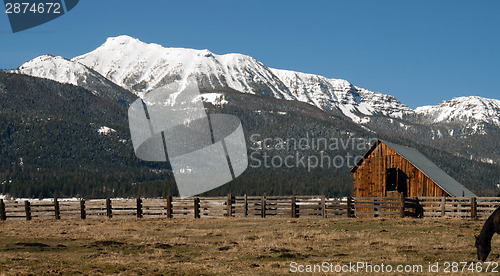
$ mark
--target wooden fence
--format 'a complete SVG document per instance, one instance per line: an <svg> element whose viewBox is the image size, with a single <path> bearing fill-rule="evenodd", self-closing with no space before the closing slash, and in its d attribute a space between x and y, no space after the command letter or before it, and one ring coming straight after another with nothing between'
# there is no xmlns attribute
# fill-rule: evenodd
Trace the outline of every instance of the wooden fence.
<svg viewBox="0 0 500 276"><path fill-rule="evenodd" d="M414 198L394 197L353 197L354 204L354 208L353 212L356 217L403 217L407 216L416 217L421 217L423 216L418 199Z"/></svg>
<svg viewBox="0 0 500 276"><path fill-rule="evenodd" d="M332 218L349 217L430 217L484 218L490 215L500 204L500 197L479 197L475 198L455 197L415 197L411 198L385 197L349 197L341 199L334 199L320 196L234 196L230 194L226 197L192 197L188 198L172 197L161 199L114 199L68 200L60 199L38 200L0 200L0 220L23 219L29 220L36 219L62 219L111 218L204 218L227 217L289 217L293 218L306 217Z"/></svg>

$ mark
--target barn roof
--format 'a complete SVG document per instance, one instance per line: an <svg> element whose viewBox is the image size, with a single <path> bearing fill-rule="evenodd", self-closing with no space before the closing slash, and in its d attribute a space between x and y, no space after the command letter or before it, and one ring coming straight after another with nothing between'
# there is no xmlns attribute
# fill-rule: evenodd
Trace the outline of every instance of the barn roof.
<svg viewBox="0 0 500 276"><path fill-rule="evenodd" d="M428 177L433 180L436 184L449 194L456 197L466 196L467 197L476 197L476 195L445 172L425 156L417 150L413 148L396 144L382 140L377 140L363 157L350 171L354 173L357 169L374 149L381 143L383 143L406 159Z"/></svg>

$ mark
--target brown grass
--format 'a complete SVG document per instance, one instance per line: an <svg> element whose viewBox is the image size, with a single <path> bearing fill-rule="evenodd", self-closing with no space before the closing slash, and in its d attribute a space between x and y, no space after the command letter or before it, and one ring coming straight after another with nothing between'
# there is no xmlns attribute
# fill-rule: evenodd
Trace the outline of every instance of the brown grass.
<svg viewBox="0 0 500 276"><path fill-rule="evenodd" d="M0 274L13 275L91 275L108 274L131 275L276 275L289 274L291 261L301 264L320 264L326 261L334 265L352 262L368 262L372 264L422 264L426 270L428 263L451 261L476 261L473 235L479 232L483 221L448 219L313 219L259 218L238 219L234 217L213 219L94 219L82 220L10 221L0 222ZM490 260L498 261L500 254L500 239L495 236Z"/></svg>

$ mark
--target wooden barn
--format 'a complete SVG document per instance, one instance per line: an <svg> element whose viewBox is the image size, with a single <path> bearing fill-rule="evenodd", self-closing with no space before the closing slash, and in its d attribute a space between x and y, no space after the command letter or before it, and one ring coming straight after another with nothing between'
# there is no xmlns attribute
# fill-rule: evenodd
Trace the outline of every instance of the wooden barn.
<svg viewBox="0 0 500 276"><path fill-rule="evenodd" d="M354 179L354 197L399 197L432 196L475 197L477 196L446 173L425 156L417 150L413 148L396 144L381 140L377 140L371 147L361 160L351 169Z"/></svg>

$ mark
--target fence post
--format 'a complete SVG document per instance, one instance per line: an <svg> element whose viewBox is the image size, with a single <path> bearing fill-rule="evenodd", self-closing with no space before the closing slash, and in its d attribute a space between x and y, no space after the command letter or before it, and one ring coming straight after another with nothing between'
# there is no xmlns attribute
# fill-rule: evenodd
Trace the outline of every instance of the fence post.
<svg viewBox="0 0 500 276"><path fill-rule="evenodd" d="M325 195L322 195L321 198L321 214L322 218L325 218L326 216L326 212L325 207L326 209L326 204Z"/></svg>
<svg viewBox="0 0 500 276"><path fill-rule="evenodd" d="M227 204L226 208L227 206L227 212L226 216L231 217L232 215L232 196L230 192L227 196L227 201L226 206Z"/></svg>
<svg viewBox="0 0 500 276"><path fill-rule="evenodd" d="M194 197L194 217L195 219L200 218L200 200L197 196L195 199Z"/></svg>
<svg viewBox="0 0 500 276"><path fill-rule="evenodd" d="M347 197L347 217L349 218L353 217L352 206L353 208L352 203L352 197Z"/></svg>
<svg viewBox="0 0 500 276"><path fill-rule="evenodd" d="M143 214L142 209L142 200L141 198L137 198L136 202L137 210L137 218L142 218Z"/></svg>
<svg viewBox="0 0 500 276"><path fill-rule="evenodd" d="M423 207L420 203L420 199L417 197L415 197L415 202L414 209L415 215L417 218L421 218L424 217L424 211Z"/></svg>
<svg viewBox="0 0 500 276"><path fill-rule="evenodd" d="M55 197L54 200L54 207L55 215L55 219L58 220L60 219L60 212L59 203L57 197Z"/></svg>
<svg viewBox="0 0 500 276"><path fill-rule="evenodd" d="M167 218L172 218L173 211L172 208L172 198L171 196L167 196Z"/></svg>
<svg viewBox="0 0 500 276"><path fill-rule="evenodd" d="M81 219L86 219L85 201L86 200L82 199L80 201L80 209Z"/></svg>
<svg viewBox="0 0 500 276"><path fill-rule="evenodd" d="M380 205L379 201L377 197L376 197L374 198L373 199L373 212L374 212L373 216L375 217L379 217L381 215L380 208L377 207ZM383 214L382 215L383 217Z"/></svg>
<svg viewBox="0 0 500 276"><path fill-rule="evenodd" d="M263 195L260 199L260 216L261 218L265 218L266 216L266 197L264 196Z"/></svg>
<svg viewBox="0 0 500 276"><path fill-rule="evenodd" d="M261 217L264 218L265 218L266 214L265 209L266 211L266 200L265 196L262 196L261 199Z"/></svg>
<svg viewBox="0 0 500 276"><path fill-rule="evenodd" d="M26 220L31 220L31 211L30 202L26 200L25 203L25 214Z"/></svg>
<svg viewBox="0 0 500 276"><path fill-rule="evenodd" d="M445 212L446 198L444 197L442 197L441 202L441 217L444 217L445 216Z"/></svg>
<svg viewBox="0 0 500 276"><path fill-rule="evenodd" d="M477 217L477 201L475 197L472 197L471 200L471 219L476 219Z"/></svg>
<svg viewBox="0 0 500 276"><path fill-rule="evenodd" d="M462 217L462 203L461 199L459 199L457 204L458 214L461 219Z"/></svg>
<svg viewBox="0 0 500 276"><path fill-rule="evenodd" d="M3 199L0 199L0 220L6 220L6 216L5 205Z"/></svg>
<svg viewBox="0 0 500 276"><path fill-rule="evenodd" d="M112 199L108 198L106 200L106 213L107 217L111 218L112 216L112 209L111 200Z"/></svg>
<svg viewBox="0 0 500 276"><path fill-rule="evenodd" d="M248 205L247 194L245 194L244 197L244 217L247 217L248 215Z"/></svg>
<svg viewBox="0 0 500 276"><path fill-rule="evenodd" d="M401 194L400 203L401 207L400 205L400 217L403 218L405 214L404 212L405 208L405 198L403 194Z"/></svg>
<svg viewBox="0 0 500 276"><path fill-rule="evenodd" d="M293 196L291 198L291 216L292 218L296 218L296 198L297 197Z"/></svg>

